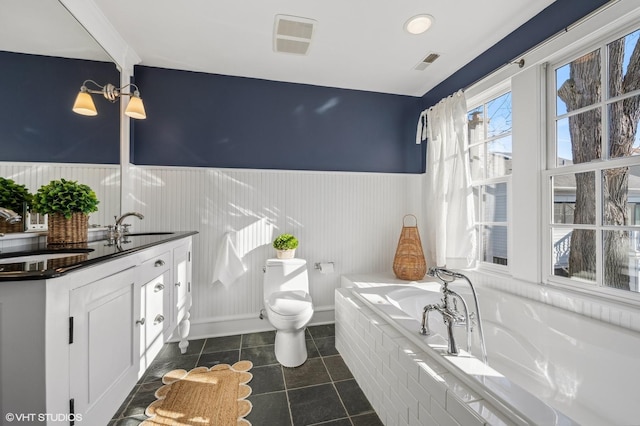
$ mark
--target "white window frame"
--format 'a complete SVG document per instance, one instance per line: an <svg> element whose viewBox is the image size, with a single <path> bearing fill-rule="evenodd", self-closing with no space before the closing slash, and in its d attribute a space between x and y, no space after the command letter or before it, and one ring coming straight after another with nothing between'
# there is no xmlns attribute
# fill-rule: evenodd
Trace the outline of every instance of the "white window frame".
<svg viewBox="0 0 640 426"><path fill-rule="evenodd" d="M600 52L602 79L602 88L608 87L607 44L640 29L638 22L617 29L588 42L581 43L581 47L573 49L572 53L550 59L547 67L546 114L547 153L546 157L547 167L542 173L543 243L543 282L550 284L603 298L630 303L640 303L640 292L636 292L609 287L604 285L602 232L608 230L629 230L640 231L640 226L611 226L602 224L602 185L601 174L603 170L619 167L640 165L640 155L609 159L607 147L609 133L607 105L622 97L608 98L603 90L600 102L594 105L600 108L602 112L601 133L603 150L601 159L587 163L556 166L556 105L555 70L560 67L582 56L599 48ZM596 223L592 225L554 224L553 219L554 210L552 180L553 176L586 172L595 172ZM596 231L596 282L555 276L553 272L553 228L588 229ZM624 97L640 95L640 90L625 94Z"/></svg>
<svg viewBox="0 0 640 426"><path fill-rule="evenodd" d="M478 268L502 274L510 274L512 262L512 236L511 215L512 209L511 174L503 176L479 179L471 179L471 184L474 189L477 188L482 196L481 190L485 186L494 184L505 183L507 190L507 217L505 222L494 222L484 221L481 217L484 211L483 196L478 197L479 205L474 206L475 216L475 227L477 245L476 256ZM481 229L486 226L505 226L507 230L507 266L490 262L483 261L483 233ZM467 113L480 106L485 105L489 102L511 91L510 80L506 80L483 92L467 100ZM468 158L471 159L471 148L481 145L485 145L497 138L493 137L484 139L480 142L471 144L470 140L467 147ZM512 145L513 143L513 129L508 135L512 136ZM506 136L506 134L501 134L500 138Z"/></svg>

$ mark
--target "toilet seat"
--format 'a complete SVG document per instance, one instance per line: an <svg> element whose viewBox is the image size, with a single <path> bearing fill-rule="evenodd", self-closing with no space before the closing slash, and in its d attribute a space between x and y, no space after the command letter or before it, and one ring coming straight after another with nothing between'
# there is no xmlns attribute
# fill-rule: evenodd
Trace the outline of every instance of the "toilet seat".
<svg viewBox="0 0 640 426"><path fill-rule="evenodd" d="M308 293L300 290L295 290L291 291L280 291L272 293L267 299L266 303L270 311L282 317L290 317L303 315L308 311L313 310L312 299Z"/></svg>

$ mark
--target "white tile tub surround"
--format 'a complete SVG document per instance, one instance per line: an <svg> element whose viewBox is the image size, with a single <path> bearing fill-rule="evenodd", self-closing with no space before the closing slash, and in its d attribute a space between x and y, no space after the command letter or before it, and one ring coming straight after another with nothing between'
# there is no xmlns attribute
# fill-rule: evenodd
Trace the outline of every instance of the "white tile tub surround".
<svg viewBox="0 0 640 426"><path fill-rule="evenodd" d="M432 335L425 337L418 334L422 306L441 300L440 285L431 281L408 282L395 279L391 273L342 276L343 287L353 286L353 294L345 293L354 303L337 305L337 330L350 325L340 324L341 310L355 304L364 318L372 311L374 323L385 322L399 333L436 360L442 366L514 423L523 418L528 424L572 424L570 417L582 425L637 424L637 410L634 404L635 387L640 378L640 371L636 368L640 334L631 330L576 314L571 311L535 301L532 293L526 299L498 289L501 285L519 286L516 282L498 282L479 272L468 272L478 292L490 368L486 370L477 370L483 364L474 357L434 356L446 348L446 339L438 334L446 331L438 315L430 315ZM462 281L449 285L471 303L468 285ZM456 339L461 350L466 349L463 328L456 328ZM545 295L544 301L562 297L562 291L552 295L543 287L538 286ZM346 362L360 363L367 355L365 350ZM342 342L336 330L337 347L341 350L351 341ZM474 332L473 354L479 354L478 343ZM489 286L480 276L494 284ZM367 322L361 317L358 325ZM474 400L468 404L478 407Z"/></svg>
<svg viewBox="0 0 640 426"><path fill-rule="evenodd" d="M355 296L350 289L336 289L336 346L358 383L385 425L448 425L455 426L528 424L513 412L510 419L460 380L432 356L421 349Z"/></svg>
<svg viewBox="0 0 640 426"><path fill-rule="evenodd" d="M130 203L129 209L143 213L146 219L136 223L136 230L150 231L169 230L196 230L200 233L194 237L192 336L216 336L272 329L268 321L257 319L263 305L262 296L263 268L266 259L276 255L269 242L279 233L287 232L295 235L301 241L295 256L308 260L310 290L315 312L312 324L333 322L334 290L340 286L340 275L361 271L383 271L391 268L402 225L402 217L409 212L421 217L422 200L412 195L421 193L421 175L403 174L227 169L137 166L130 166L131 193L126 196ZM213 267L222 235L228 231L240 233L244 252L243 261L249 270L227 289L220 283L212 284ZM313 268L315 262L334 262L334 273L322 274ZM266 238L268 224L273 226L273 235Z"/></svg>

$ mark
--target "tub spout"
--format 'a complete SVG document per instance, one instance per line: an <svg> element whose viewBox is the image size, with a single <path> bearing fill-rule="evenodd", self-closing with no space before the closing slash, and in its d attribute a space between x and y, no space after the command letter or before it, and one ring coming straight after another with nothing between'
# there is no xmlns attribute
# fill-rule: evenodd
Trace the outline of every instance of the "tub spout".
<svg viewBox="0 0 640 426"><path fill-rule="evenodd" d="M423 310L421 327L419 332L423 335L429 335L431 334L428 323L428 317L429 313L433 310L436 310L438 307L434 304L429 304L431 305L426 305Z"/></svg>

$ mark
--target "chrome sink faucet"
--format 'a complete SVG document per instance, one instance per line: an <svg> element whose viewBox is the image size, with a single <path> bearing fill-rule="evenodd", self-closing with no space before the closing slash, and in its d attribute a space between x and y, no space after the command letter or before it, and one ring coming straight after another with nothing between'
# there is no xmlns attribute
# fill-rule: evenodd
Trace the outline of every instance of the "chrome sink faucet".
<svg viewBox="0 0 640 426"><path fill-rule="evenodd" d="M123 214L119 217L115 217L115 225L109 225L108 228L109 235L109 239L116 239L128 233L129 224L124 224L122 223L125 218L131 216L135 216L141 220L145 218L141 213L135 212L128 212Z"/></svg>
<svg viewBox="0 0 640 426"><path fill-rule="evenodd" d="M4 220L10 224L13 224L21 222L22 216L10 209L2 207L0 207L0 217L6 219Z"/></svg>

